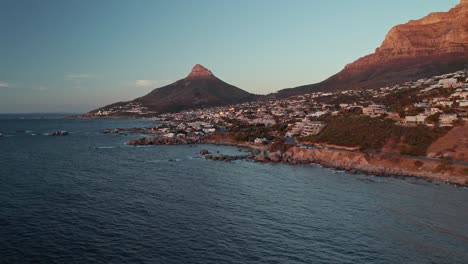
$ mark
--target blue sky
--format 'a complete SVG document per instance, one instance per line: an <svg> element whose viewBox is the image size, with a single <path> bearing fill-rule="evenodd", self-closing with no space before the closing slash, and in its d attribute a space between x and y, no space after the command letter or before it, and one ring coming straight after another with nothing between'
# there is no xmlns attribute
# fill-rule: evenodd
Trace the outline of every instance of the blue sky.
<svg viewBox="0 0 468 264"><path fill-rule="evenodd" d="M266 94L280 89L319 82L339 71L347 64L362 56L371 53L380 45L389 29L395 25L419 18L435 11L446 11L457 4L460 0L397 0L387 1L365 0L293 0L289 1L269 0L93 0L0 0L0 113L31 112L84 112L112 102L133 99L145 94L153 89L185 77L193 66L199 63L210 69L216 76L229 83L253 93Z"/></svg>

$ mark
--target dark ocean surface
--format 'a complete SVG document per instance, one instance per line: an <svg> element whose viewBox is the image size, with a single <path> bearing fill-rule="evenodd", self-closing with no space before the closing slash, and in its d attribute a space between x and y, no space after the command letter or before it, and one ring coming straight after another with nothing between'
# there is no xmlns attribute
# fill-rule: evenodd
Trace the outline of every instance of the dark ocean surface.
<svg viewBox="0 0 468 264"><path fill-rule="evenodd" d="M46 117L5 115L0 117L0 199L0 263L468 263L468 189L410 178L402 179L349 174L312 165L294 166L278 164L263 164L246 161L225 162L204 160L198 153L202 148L227 154L239 153L237 148L218 146L169 146L129 147L123 143L138 136L104 135L100 133L103 129L118 127L151 126L145 120L70 120ZM51 137L43 134L66 129L71 135L63 137Z"/></svg>

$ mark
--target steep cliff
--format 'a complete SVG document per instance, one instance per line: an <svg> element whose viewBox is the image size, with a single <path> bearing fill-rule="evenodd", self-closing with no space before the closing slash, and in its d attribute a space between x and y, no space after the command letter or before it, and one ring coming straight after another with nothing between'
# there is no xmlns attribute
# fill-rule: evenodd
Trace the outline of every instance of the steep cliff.
<svg viewBox="0 0 468 264"><path fill-rule="evenodd" d="M351 89L360 89L377 88L402 82L437 75L462 69L468 64L468 0L462 0L458 5L447 12L440 12L432 13L422 19L409 21L408 23L396 26L389 31L381 46L372 54L363 57L345 67L341 72L318 84L308 85L290 89L280 90L279 95L287 95L304 93L314 91L331 91Z"/></svg>

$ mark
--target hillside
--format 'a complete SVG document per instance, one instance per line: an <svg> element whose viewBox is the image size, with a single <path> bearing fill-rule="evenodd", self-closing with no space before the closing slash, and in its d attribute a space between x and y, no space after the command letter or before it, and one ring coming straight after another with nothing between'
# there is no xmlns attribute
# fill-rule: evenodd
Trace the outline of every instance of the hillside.
<svg viewBox="0 0 468 264"><path fill-rule="evenodd" d="M155 89L148 94L132 101L115 103L89 112L84 116L125 116L152 115L189 109L234 104L256 99L257 96L225 82L213 75L211 71L197 63L193 68L189 75L185 78L163 87Z"/></svg>
<svg viewBox="0 0 468 264"><path fill-rule="evenodd" d="M449 158L457 161L468 162L468 124L466 122L460 126L456 127L451 130L444 136L440 138L431 145L428 150L428 156L432 157L441 158Z"/></svg>

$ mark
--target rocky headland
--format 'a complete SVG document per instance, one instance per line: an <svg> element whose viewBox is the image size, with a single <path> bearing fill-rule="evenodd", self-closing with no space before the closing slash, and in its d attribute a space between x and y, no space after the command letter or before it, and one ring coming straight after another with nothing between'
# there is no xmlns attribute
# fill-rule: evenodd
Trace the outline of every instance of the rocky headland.
<svg viewBox="0 0 468 264"><path fill-rule="evenodd" d="M174 145L197 144L209 144L245 147L249 149L248 154L234 155L213 154L203 149L199 153L209 160L226 161L226 162L243 159L247 159L264 163L282 163L294 165L303 164L319 164L325 167L333 168L346 171L350 173L360 173L380 176L401 177L413 177L422 178L431 181L437 181L462 186L468 186L468 170L466 165L448 160L400 155L392 153L368 153L352 150L345 148L340 149L336 147L332 148L313 146L306 147L297 145L285 144L273 146L272 144L268 145L261 145L243 142L237 142L227 135L222 135L218 134L197 138L171 138L145 137L129 141L127 144L135 146L142 145Z"/></svg>

